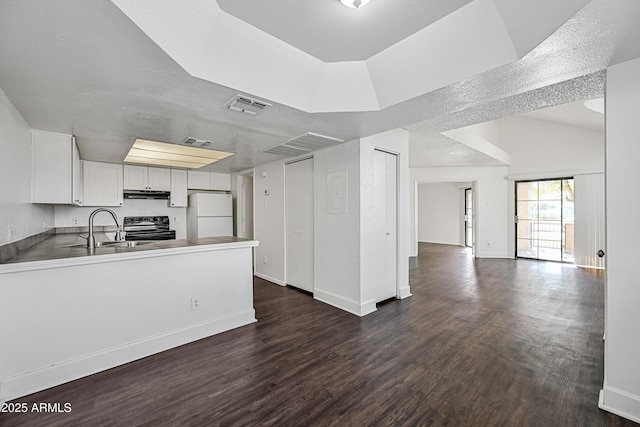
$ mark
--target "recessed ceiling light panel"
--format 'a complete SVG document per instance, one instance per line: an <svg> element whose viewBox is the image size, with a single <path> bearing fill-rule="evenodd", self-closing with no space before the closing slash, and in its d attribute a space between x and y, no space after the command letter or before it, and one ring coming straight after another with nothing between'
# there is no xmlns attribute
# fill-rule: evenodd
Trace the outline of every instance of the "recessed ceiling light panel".
<svg viewBox="0 0 640 427"><path fill-rule="evenodd" d="M130 163L165 166L170 166L193 169L199 168L230 156L234 153L220 151L148 140L136 139L124 160L125 163Z"/></svg>

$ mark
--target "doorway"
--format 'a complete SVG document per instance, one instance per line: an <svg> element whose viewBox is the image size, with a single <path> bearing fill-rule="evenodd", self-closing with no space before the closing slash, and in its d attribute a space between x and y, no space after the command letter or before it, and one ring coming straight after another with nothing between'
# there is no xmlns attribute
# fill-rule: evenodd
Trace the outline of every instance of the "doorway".
<svg viewBox="0 0 640 427"><path fill-rule="evenodd" d="M464 223L464 231L465 235L464 239L466 247L473 247L473 192L472 188L466 188L465 191Z"/></svg>
<svg viewBox="0 0 640 427"><path fill-rule="evenodd" d="M574 178L562 178L531 181L516 181L516 215L515 219L516 237L516 257L570 263L574 263Z"/></svg>
<svg viewBox="0 0 640 427"><path fill-rule="evenodd" d="M307 158L285 164L285 197L286 267L286 284L313 293L314 289L314 236L313 232L314 224L314 187L313 158Z"/></svg>

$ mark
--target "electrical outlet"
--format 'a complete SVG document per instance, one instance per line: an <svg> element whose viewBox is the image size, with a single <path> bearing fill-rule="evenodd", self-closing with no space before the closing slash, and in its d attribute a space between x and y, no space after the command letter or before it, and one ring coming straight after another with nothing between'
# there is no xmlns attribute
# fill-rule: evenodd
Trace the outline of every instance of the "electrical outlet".
<svg viewBox="0 0 640 427"><path fill-rule="evenodd" d="M268 263L268 259L267 256L263 256L263 264L267 264Z"/></svg>
<svg viewBox="0 0 640 427"><path fill-rule="evenodd" d="M492 242L490 241L488 241L487 243L487 247L488 245L490 247Z"/></svg>
<svg viewBox="0 0 640 427"><path fill-rule="evenodd" d="M191 300L191 310L194 311L198 310L200 307L200 299L197 297L192 297Z"/></svg>
<svg viewBox="0 0 640 427"><path fill-rule="evenodd" d="M78 220L77 218L73 218L72 220L72 224L74 225L78 225Z"/></svg>

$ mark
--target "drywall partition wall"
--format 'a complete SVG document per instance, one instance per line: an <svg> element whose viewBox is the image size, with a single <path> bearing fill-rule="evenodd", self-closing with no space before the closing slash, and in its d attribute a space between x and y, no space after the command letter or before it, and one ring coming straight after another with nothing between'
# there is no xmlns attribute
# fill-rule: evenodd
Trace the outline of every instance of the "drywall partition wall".
<svg viewBox="0 0 640 427"><path fill-rule="evenodd" d="M360 213L360 140L354 140L343 144L314 153L314 298L360 316L367 314L375 309L375 303L364 306L361 295L360 254Z"/></svg>
<svg viewBox="0 0 640 427"><path fill-rule="evenodd" d="M363 295L363 301L371 301L375 292L367 286L375 282L366 276L376 269L370 268L373 263L380 262L369 251L376 240L371 238L375 229L375 217L373 191L373 183L375 171L374 153L376 149L386 151L397 155L397 180L398 184L397 199L397 266L398 298L405 298L411 295L409 285L409 278L408 273L409 267L408 260L411 253L411 240L410 236L413 218L410 207L411 188L408 161L408 132L402 129L396 129L361 139L360 150L361 165L360 182L361 218L361 271Z"/></svg>
<svg viewBox="0 0 640 427"><path fill-rule="evenodd" d="M176 231L176 239L187 238L186 225L186 208L177 208L169 207L167 200L137 199L124 199L122 207L109 207L116 214L121 226L124 217L131 216L149 216L164 215L169 216L170 224L170 228ZM97 207L81 207L62 205L55 205L55 227L69 227L88 226L88 219L90 215ZM100 225L110 226L114 225L113 218L108 214L97 214L94 219L94 225Z"/></svg>
<svg viewBox="0 0 640 427"><path fill-rule="evenodd" d="M512 224L515 213L515 180L522 180L569 177L581 174L604 173L604 133L600 131L584 129L572 126L519 117L512 117L498 120L498 142L502 148L510 153L512 162L509 168L508 211L508 216ZM515 227L509 227L509 234L508 238L509 246L508 252L513 256L515 252Z"/></svg>
<svg viewBox="0 0 640 427"><path fill-rule="evenodd" d="M640 121L637 116L640 109L640 58L607 69L606 107L606 244L605 327L605 347L604 382L599 404L601 408L640 423L640 341L640 311L637 306L640 299L640 289L638 285L637 256L637 242L640 237L640 223L630 220L630 213L640 210L640 199L629 195L630 183L640 182Z"/></svg>
<svg viewBox="0 0 640 427"><path fill-rule="evenodd" d="M0 183L0 245L16 241L52 228L54 224L54 211L52 207L44 205L31 204L31 180L32 174L31 151L31 129L25 120L8 99L2 90L0 92Z"/></svg>
<svg viewBox="0 0 640 427"><path fill-rule="evenodd" d="M282 160L255 168L254 173L254 238L261 243L255 250L255 275L266 280L285 286L285 245L284 238L285 234L284 189L284 164Z"/></svg>
<svg viewBox="0 0 640 427"><path fill-rule="evenodd" d="M512 117L498 121L498 136L497 143L511 155L511 164L509 168L509 177L516 179L530 179L553 178L560 176L568 176L580 173L595 173L604 171L604 132L586 129L544 121L518 117Z"/></svg>
<svg viewBox="0 0 640 427"><path fill-rule="evenodd" d="M474 188L475 192L475 223L476 227L475 234L475 256L481 258L513 258L513 254L509 252L508 231L512 224L508 217L508 197L507 166L498 167L451 167L429 168L414 168L410 169L411 179L421 184L426 183L449 182L475 182ZM411 231L416 234L416 229Z"/></svg>
<svg viewBox="0 0 640 427"><path fill-rule="evenodd" d="M443 244L459 245L461 241L461 226L463 222L461 206L463 202L463 192L456 183L432 183L430 184L420 184L418 188L418 241Z"/></svg>

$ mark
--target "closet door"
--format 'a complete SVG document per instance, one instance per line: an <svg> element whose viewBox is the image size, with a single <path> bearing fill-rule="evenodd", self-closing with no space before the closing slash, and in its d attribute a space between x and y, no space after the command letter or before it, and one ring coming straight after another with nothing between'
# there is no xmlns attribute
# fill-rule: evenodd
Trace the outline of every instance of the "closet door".
<svg viewBox="0 0 640 427"><path fill-rule="evenodd" d="M376 265L377 270L375 276L377 280L376 287L376 301L379 302L397 296L397 156L383 151L375 150L374 155L375 178L374 179L375 229L377 245L376 258L380 260Z"/></svg>
<svg viewBox="0 0 640 427"><path fill-rule="evenodd" d="M285 166L285 211L286 253L286 283L309 292L314 291L313 277L314 253L313 249L314 241L313 231L314 215L313 158L303 160L290 163Z"/></svg>

